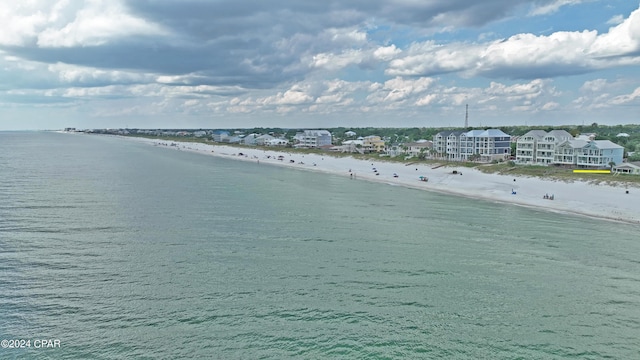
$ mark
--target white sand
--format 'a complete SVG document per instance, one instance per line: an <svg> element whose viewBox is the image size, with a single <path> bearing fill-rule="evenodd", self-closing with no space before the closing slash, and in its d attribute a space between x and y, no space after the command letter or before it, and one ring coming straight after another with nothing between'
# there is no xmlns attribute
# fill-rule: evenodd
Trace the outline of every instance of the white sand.
<svg viewBox="0 0 640 360"><path fill-rule="evenodd" d="M274 148L269 150L197 143L186 143L138 138L128 138L160 146L210 155L271 165L286 166L291 168L335 174L359 180L373 181L487 200L497 202L515 204L548 211L571 213L623 222L640 223L640 188L589 184L585 182L576 182L568 183L538 178L485 174L475 169L460 167L442 167L434 169L426 165L408 165L381 160L371 161L360 160L349 157L333 157L329 155L288 153L285 149ZM554 200L543 199L544 194L554 195ZM428 182L419 181L419 176L428 176ZM454 169L463 174L453 174ZM283 156L284 160L278 160L278 156Z"/></svg>

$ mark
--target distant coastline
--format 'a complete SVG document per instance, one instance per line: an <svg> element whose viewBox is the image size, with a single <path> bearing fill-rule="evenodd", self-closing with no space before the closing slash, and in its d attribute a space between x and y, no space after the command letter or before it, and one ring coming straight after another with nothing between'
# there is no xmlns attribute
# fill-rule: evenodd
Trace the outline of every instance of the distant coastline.
<svg viewBox="0 0 640 360"><path fill-rule="evenodd" d="M351 156L336 157L326 154L292 152L282 148L265 149L209 144L198 142L184 142L136 137L120 137L125 139L173 149L262 164L280 166L309 171L315 171L347 177L356 180L364 180L403 186L409 188L431 191L501 203L508 203L546 211L568 213L615 221L631 223L640 223L640 188L635 184L607 184L576 180L571 182L527 176L484 173L477 169L451 165L438 166L434 164L419 163L415 164L366 159L358 159ZM429 181L420 181L419 176L427 177Z"/></svg>

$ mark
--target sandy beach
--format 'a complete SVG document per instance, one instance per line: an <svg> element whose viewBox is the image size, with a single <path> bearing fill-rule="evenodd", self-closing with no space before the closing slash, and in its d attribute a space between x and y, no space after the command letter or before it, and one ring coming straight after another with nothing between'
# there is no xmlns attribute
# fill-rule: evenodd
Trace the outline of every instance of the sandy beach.
<svg viewBox="0 0 640 360"><path fill-rule="evenodd" d="M438 192L503 203L509 203L547 211L576 214L621 222L640 223L640 189L635 187L621 187L591 184L577 181L570 183L530 177L517 177L493 174L486 174L471 168L444 166L440 167L386 162L382 159L374 161L361 160L350 157L334 157L328 155L291 153L283 149L242 148L230 146L185 142L178 142L139 138L126 138L133 140L183 151L189 151L208 155L258 163L266 165L283 166L301 170L329 173L361 181L372 181L418 189ZM421 181L420 176L428 178L428 181ZM548 200L545 195L554 198Z"/></svg>

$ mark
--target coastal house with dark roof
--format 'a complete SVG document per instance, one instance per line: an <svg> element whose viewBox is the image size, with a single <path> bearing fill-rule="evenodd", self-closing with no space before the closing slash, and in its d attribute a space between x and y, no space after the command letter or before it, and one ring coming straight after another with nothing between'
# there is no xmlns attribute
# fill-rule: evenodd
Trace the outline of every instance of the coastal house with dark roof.
<svg viewBox="0 0 640 360"><path fill-rule="evenodd" d="M433 138L433 150L434 148L436 154L440 157L445 157L447 153L446 151L447 147L447 141L448 137L455 131L444 131L437 133ZM458 133L462 133L461 131Z"/></svg>
<svg viewBox="0 0 640 360"><path fill-rule="evenodd" d="M510 144L511 136L498 129L488 129L486 130L456 131L446 131L436 134L433 139L433 148L438 155L452 161L465 161L477 155L481 161L489 161L509 158L511 152L511 148Z"/></svg>

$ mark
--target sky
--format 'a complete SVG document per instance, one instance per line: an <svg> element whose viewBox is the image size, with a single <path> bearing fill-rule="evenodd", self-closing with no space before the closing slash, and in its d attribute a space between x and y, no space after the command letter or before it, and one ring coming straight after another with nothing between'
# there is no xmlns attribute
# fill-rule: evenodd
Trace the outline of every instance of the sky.
<svg viewBox="0 0 640 360"><path fill-rule="evenodd" d="M80 128L242 128L265 127L302 128L358 127L463 127L468 104L468 125L474 127L496 127L508 125L640 124L640 0L266 0L0 0L0 130Z"/></svg>

